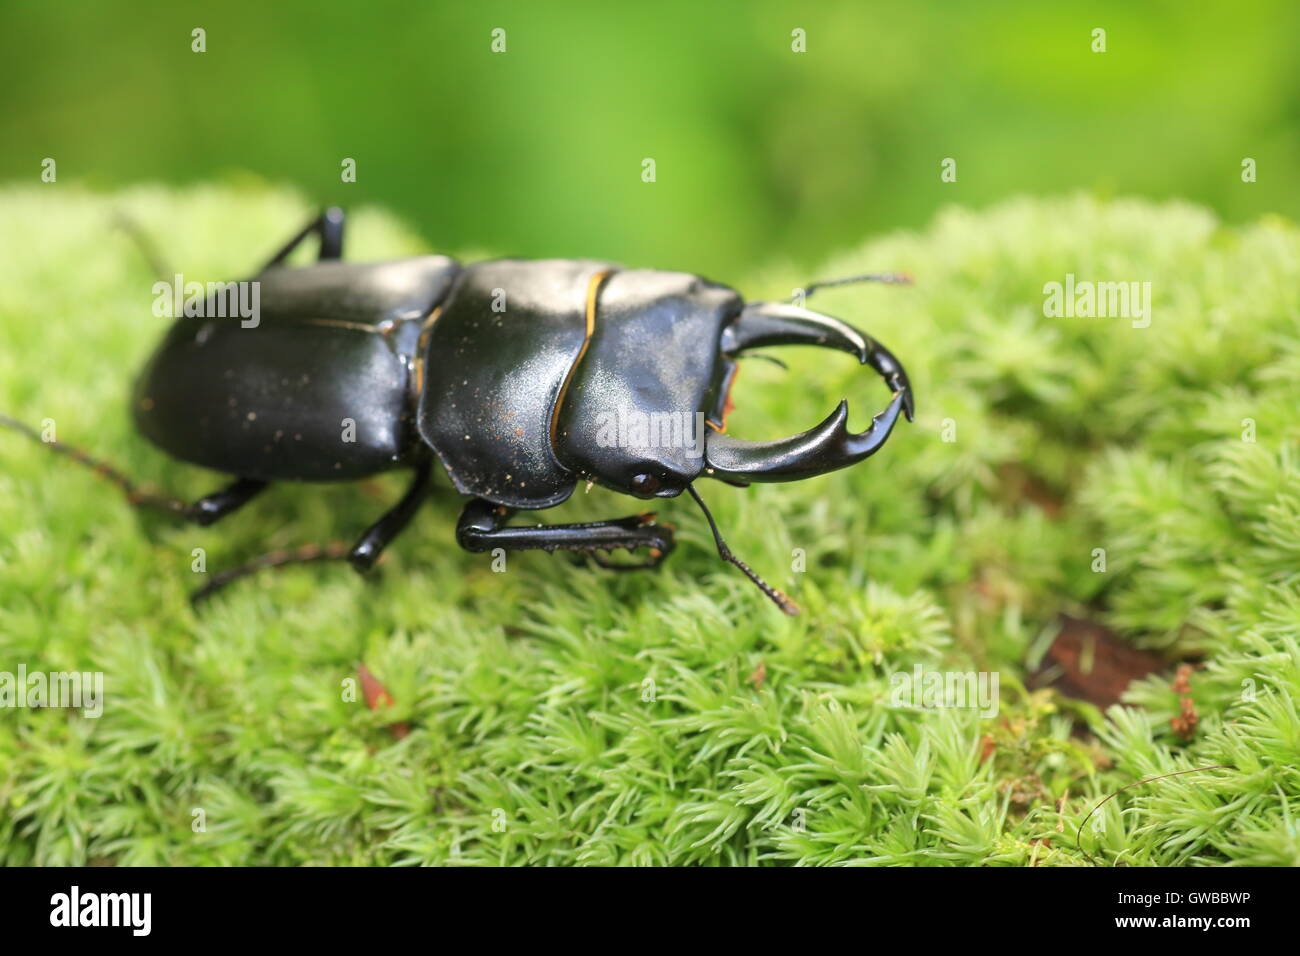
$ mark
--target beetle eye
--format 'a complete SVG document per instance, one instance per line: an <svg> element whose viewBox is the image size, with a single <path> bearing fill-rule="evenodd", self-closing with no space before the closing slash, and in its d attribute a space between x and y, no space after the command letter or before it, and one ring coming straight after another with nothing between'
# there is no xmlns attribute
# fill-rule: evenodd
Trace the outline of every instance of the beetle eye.
<svg viewBox="0 0 1300 956"><path fill-rule="evenodd" d="M640 474L633 477L631 481L631 488L633 492L639 495L649 496L653 495L660 489L661 485L660 480L655 476L648 474Z"/></svg>

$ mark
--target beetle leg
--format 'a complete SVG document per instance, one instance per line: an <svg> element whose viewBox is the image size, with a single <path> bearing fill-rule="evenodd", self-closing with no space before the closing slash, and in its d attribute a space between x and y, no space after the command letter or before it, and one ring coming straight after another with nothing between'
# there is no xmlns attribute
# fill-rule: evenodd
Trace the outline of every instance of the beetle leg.
<svg viewBox="0 0 1300 956"><path fill-rule="evenodd" d="M157 279L170 282L175 273L166 263L144 228L132 217L124 211L118 210L113 217L113 224L124 231L134 244L143 259Z"/></svg>
<svg viewBox="0 0 1300 956"><path fill-rule="evenodd" d="M309 236L314 234L318 236L320 241L320 248L318 257L320 261L341 259L345 218L343 210L337 207L328 207L296 234L260 271L264 272L273 267L280 266L287 257Z"/></svg>
<svg viewBox="0 0 1300 956"><path fill-rule="evenodd" d="M347 555L346 545L341 542L332 542L325 545L308 545L289 550L276 550L260 556L240 566L212 574L206 584L191 594L190 600L192 605L196 605L232 582L263 569L289 565L341 559Z"/></svg>
<svg viewBox="0 0 1300 956"><path fill-rule="evenodd" d="M0 415L0 426L16 431L56 453L61 454L92 470L95 474L120 488L131 505L137 508L155 510L193 521L201 526L207 526L241 507L267 487L269 483L253 479L240 478L225 488L190 503L174 496L158 494L135 482L118 469L76 447L52 439L48 440L33 428L6 415Z"/></svg>
<svg viewBox="0 0 1300 956"><path fill-rule="evenodd" d="M413 481L400 501L362 534L350 549L338 542L273 551L253 559L243 565L213 574L205 585L191 595L191 603L197 604L232 582L263 569L346 558L358 572L365 572L373 566L383 551L407 525L428 493L431 465L427 462L417 467ZM242 479L224 491L207 497L212 499L241 490L245 482L252 484L251 480ZM248 500L261 489L253 489L243 500ZM242 501L228 509L233 511Z"/></svg>
<svg viewBox="0 0 1300 956"><path fill-rule="evenodd" d="M97 475L117 486L124 494L131 505L142 510L153 510L183 518L190 518L193 505L178 497L157 493L148 486L137 483L118 469L80 449L46 436L22 422L0 413L0 426L13 430L42 445L55 453L63 455L89 469Z"/></svg>
<svg viewBox="0 0 1300 956"><path fill-rule="evenodd" d="M358 572L368 571L375 563L383 551L409 523L428 493L431 468L429 461L417 466L412 483L400 501L364 532L347 554L347 558Z"/></svg>
<svg viewBox="0 0 1300 956"><path fill-rule="evenodd" d="M599 567L609 570L622 571L648 570L656 567L666 558L666 552L660 551L657 556L653 556L643 561L628 563L624 563L612 561L605 557L598 551L592 551L587 553L575 556L579 562L584 558L588 558Z"/></svg>
<svg viewBox="0 0 1300 956"><path fill-rule="evenodd" d="M674 542L672 528L654 522L652 513L596 522L532 526L508 526L504 523L514 513L513 509L497 506L479 497L467 503L458 522L457 539L463 549L473 552L485 552L500 548L507 550L539 549L547 551L563 550L584 552L594 555L601 550L651 548L651 559L643 567L654 567L673 550Z"/></svg>
<svg viewBox="0 0 1300 956"><path fill-rule="evenodd" d="M186 511L188 517L201 526L207 526L228 515L244 505L267 487L269 482L254 479L240 478L225 488L204 497L189 505Z"/></svg>

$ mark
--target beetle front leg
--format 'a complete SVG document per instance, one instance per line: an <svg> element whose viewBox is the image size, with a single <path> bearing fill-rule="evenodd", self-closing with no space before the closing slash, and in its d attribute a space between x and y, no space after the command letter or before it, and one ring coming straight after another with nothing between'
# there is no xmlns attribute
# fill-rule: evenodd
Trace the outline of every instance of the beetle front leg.
<svg viewBox="0 0 1300 956"><path fill-rule="evenodd" d="M472 552L486 552L499 548L507 550L539 549L547 551L563 550L583 552L596 558L598 552L621 548L631 549L648 548L651 556L645 564L631 567L655 567L666 557L674 547L672 527L655 523L652 513L596 522L537 526L508 526L504 524L515 511L476 497L466 505L458 522L457 539L461 547Z"/></svg>

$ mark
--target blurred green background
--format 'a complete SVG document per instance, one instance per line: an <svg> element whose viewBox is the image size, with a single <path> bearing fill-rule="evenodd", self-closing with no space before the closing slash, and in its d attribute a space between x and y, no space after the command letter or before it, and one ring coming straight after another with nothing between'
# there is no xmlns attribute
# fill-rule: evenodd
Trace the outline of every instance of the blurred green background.
<svg viewBox="0 0 1300 956"><path fill-rule="evenodd" d="M1266 212L1300 215L1300 66L1300 4L1286 0L1220 3L939 3L554 2L332 3L249 0L163 4L5 0L0 9L0 179L38 180L42 158L56 158L60 180L106 188L153 179L178 184L248 175L295 186L321 202L381 203L416 224L433 248L539 256L598 256L642 265L691 269L727 282L775 261L811 268L831 252L891 226L921 226L942 204L984 204L1012 193L1092 192L1191 197L1235 222ZM1241 182L1242 157L1258 161L1258 182ZM344 156L357 160L357 182L339 181ZM944 157L957 159L957 182L939 181ZM190 52L194 27L206 29L207 53ZM1093 53L1091 30L1107 30L1107 53ZM506 30L506 53L491 52L491 30ZM794 28L806 30L806 54L791 51ZM642 182L642 160L656 160L656 182Z"/></svg>

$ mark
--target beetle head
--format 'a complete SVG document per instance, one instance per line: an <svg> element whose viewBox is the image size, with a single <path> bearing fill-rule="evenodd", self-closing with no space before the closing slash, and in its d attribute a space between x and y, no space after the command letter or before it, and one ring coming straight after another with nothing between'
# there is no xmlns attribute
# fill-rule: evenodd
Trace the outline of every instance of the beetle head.
<svg viewBox="0 0 1300 956"><path fill-rule="evenodd" d="M591 299L588 339L557 409L553 445L559 461L571 472L621 492L643 498L673 497L685 490L705 468L709 410L714 404L721 353L722 330L741 313L742 302L735 291L688 274L647 270L622 270L609 275Z"/></svg>
<svg viewBox="0 0 1300 956"><path fill-rule="evenodd" d="M558 462L571 473L641 498L674 497L686 489L706 515L721 557L737 567L786 613L798 613L797 604L768 584L729 550L693 482L701 473L732 483L797 480L846 467L871 455L883 445L901 412L912 419L913 399L905 371L889 350L837 319L785 304L754 303L744 307L734 291L682 273L622 271L595 276L588 288L585 342L561 389L551 423L551 447ZM889 405L864 433L849 433L845 401L815 429L775 441L742 441L724 433L724 417L738 357L752 348L804 343L848 351L881 375L894 393Z"/></svg>

